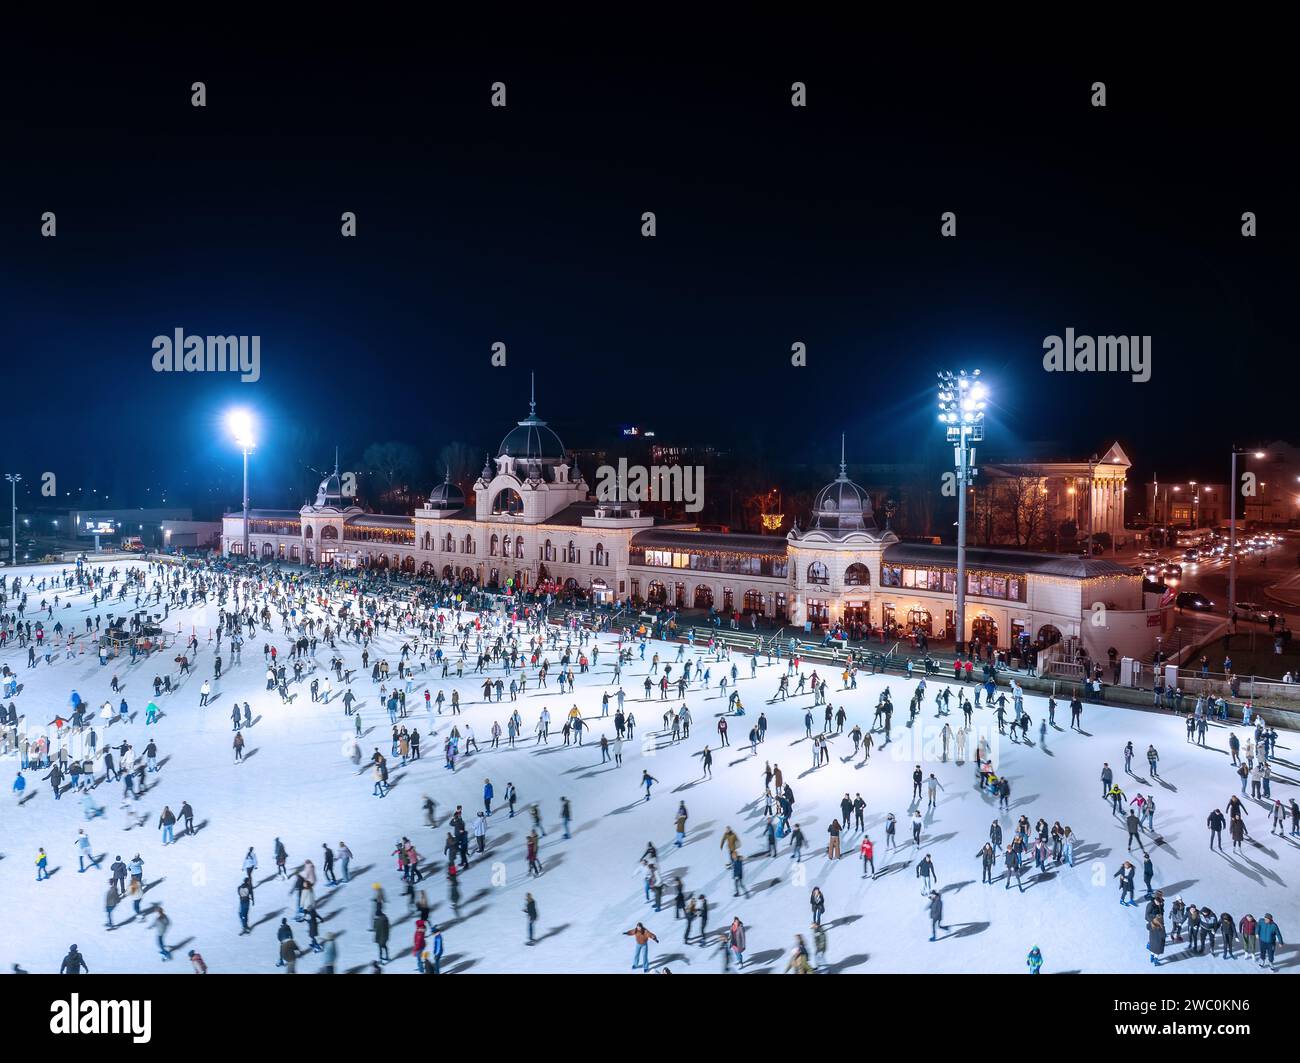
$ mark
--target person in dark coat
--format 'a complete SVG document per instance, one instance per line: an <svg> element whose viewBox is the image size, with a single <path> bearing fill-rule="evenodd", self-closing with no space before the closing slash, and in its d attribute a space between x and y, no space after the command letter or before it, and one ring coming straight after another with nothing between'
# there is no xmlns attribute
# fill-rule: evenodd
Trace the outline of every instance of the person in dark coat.
<svg viewBox="0 0 1300 1063"><path fill-rule="evenodd" d="M932 927L932 932L929 941L937 940L936 930L941 929L946 931L948 927L942 923L943 909L943 903L940 895L936 890L930 893L929 912Z"/></svg>
<svg viewBox="0 0 1300 1063"><path fill-rule="evenodd" d="M1232 848L1236 850L1240 849L1243 840L1248 834L1244 825L1244 820L1238 817L1233 817L1230 822L1229 826L1229 830L1232 841Z"/></svg>
<svg viewBox="0 0 1300 1063"><path fill-rule="evenodd" d="M1216 838L1218 838L1219 848L1222 852L1222 831L1227 822L1221 810L1215 809L1207 819L1207 826L1210 831L1210 848L1213 850Z"/></svg>
<svg viewBox="0 0 1300 1063"><path fill-rule="evenodd" d="M1121 892L1120 903L1136 905L1134 894L1135 887L1134 882L1136 870L1131 862L1125 861L1112 877L1120 879L1120 888Z"/></svg>
<svg viewBox="0 0 1300 1063"><path fill-rule="evenodd" d="M1225 912L1220 915L1219 923L1223 938L1223 959L1235 959L1233 949L1236 933L1236 923L1232 916Z"/></svg>
<svg viewBox="0 0 1300 1063"><path fill-rule="evenodd" d="M378 958L381 963L389 962L391 958L389 954L388 943L390 926L389 919L381 909L375 915L373 921L373 928L374 938L378 951Z"/></svg>
<svg viewBox="0 0 1300 1063"><path fill-rule="evenodd" d="M1166 933L1161 915L1155 915L1148 923L1148 950L1151 956L1151 961L1154 966L1159 966L1161 962L1160 958L1165 950Z"/></svg>
<svg viewBox="0 0 1300 1063"><path fill-rule="evenodd" d="M68 952L62 962L59 974L77 975L83 972L89 973L89 969L82 955L78 950L78 946L74 943L70 947Z"/></svg>

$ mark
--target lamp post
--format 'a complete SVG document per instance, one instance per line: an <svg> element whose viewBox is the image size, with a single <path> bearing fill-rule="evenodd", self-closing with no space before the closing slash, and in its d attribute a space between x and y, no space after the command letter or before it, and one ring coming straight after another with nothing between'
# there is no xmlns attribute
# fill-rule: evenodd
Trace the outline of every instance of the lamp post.
<svg viewBox="0 0 1300 1063"><path fill-rule="evenodd" d="M940 423L944 424L948 441L954 444L954 459L957 470L958 516L957 561L955 611L955 651L960 657L965 645L966 550L966 529L967 489L974 477L975 444L982 441L984 434L984 410L986 405L987 391L978 369L969 374L964 370L938 372Z"/></svg>
<svg viewBox="0 0 1300 1063"><path fill-rule="evenodd" d="M21 474L10 474L6 473L4 478L11 483L12 520L11 541L11 565L16 564L16 484L22 480Z"/></svg>
<svg viewBox="0 0 1300 1063"><path fill-rule="evenodd" d="M228 415L227 422L237 444L241 447L243 458L243 489L242 550L245 561L249 558L249 482L248 477L249 455L254 446L251 416L244 410L235 410Z"/></svg>
<svg viewBox="0 0 1300 1063"><path fill-rule="evenodd" d="M1237 552L1237 534L1236 517L1239 486L1237 478L1237 456L1247 452L1234 446L1231 453L1230 492L1230 553L1228 595L1228 616L1230 625L1235 626L1235 599ZM1253 457L1261 459L1266 455L1261 451L1255 451Z"/></svg>
<svg viewBox="0 0 1300 1063"><path fill-rule="evenodd" d="M1095 452L1089 460L1088 509L1088 524L1087 555L1090 560L1093 552L1094 507L1095 497L1095 486L1094 482L1095 466L1099 459Z"/></svg>

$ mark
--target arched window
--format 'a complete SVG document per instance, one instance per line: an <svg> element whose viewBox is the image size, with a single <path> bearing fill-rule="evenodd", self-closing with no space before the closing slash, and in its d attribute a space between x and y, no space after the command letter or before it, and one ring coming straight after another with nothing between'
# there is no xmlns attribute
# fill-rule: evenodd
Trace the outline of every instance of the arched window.
<svg viewBox="0 0 1300 1063"><path fill-rule="evenodd" d="M466 534L463 546L463 552L467 554L471 554L475 553L475 545L471 534Z"/></svg>
<svg viewBox="0 0 1300 1063"><path fill-rule="evenodd" d="M434 573L434 567L431 561L424 561L420 567L419 574L424 577L428 577Z"/></svg>
<svg viewBox="0 0 1300 1063"><path fill-rule="evenodd" d="M325 540L338 540L338 529L331 525L326 525L322 527L320 534L320 539Z"/></svg>
<svg viewBox="0 0 1300 1063"><path fill-rule="evenodd" d="M307 525L304 530L304 537L307 539L313 539L313 528L309 525Z"/></svg>
<svg viewBox="0 0 1300 1063"><path fill-rule="evenodd" d="M571 593L578 590L578 581L574 578L571 577L565 580L564 589L565 591Z"/></svg>
<svg viewBox="0 0 1300 1063"><path fill-rule="evenodd" d="M542 552L542 559L549 562L555 560L554 551L551 540L547 539L544 544Z"/></svg>
<svg viewBox="0 0 1300 1063"><path fill-rule="evenodd" d="M524 508L521 496L513 489L507 487L498 492L492 503L491 512L495 515L519 515L523 513Z"/></svg>
<svg viewBox="0 0 1300 1063"><path fill-rule="evenodd" d="M861 563L853 563L845 570L844 581L845 586L870 586L870 574L867 566Z"/></svg>
<svg viewBox="0 0 1300 1063"><path fill-rule="evenodd" d="M829 584L829 573L825 564L819 561L814 561L808 566L807 573L807 582L814 584Z"/></svg>
<svg viewBox="0 0 1300 1063"><path fill-rule="evenodd" d="M499 541L497 534L493 534L490 538L489 545L489 550L490 556L494 557L497 556Z"/></svg>
<svg viewBox="0 0 1300 1063"><path fill-rule="evenodd" d="M461 580L467 583L471 583L475 581L475 574L473 569L467 567L462 569L461 574Z"/></svg>
<svg viewBox="0 0 1300 1063"><path fill-rule="evenodd" d="M454 552L454 542L452 533L448 532L443 541L443 549L447 552Z"/></svg>
<svg viewBox="0 0 1300 1063"><path fill-rule="evenodd" d="M524 559L524 544L523 537L521 536L516 539L515 550L515 557L518 559Z"/></svg>
<svg viewBox="0 0 1300 1063"><path fill-rule="evenodd" d="M272 558L274 551L271 543L267 542L262 544L262 557L268 559Z"/></svg>
<svg viewBox="0 0 1300 1063"><path fill-rule="evenodd" d="M694 591L694 607L698 609L708 609L712 607L714 599L713 590L709 585L697 585Z"/></svg>
<svg viewBox="0 0 1300 1063"><path fill-rule="evenodd" d="M567 549L567 559L568 563L575 564L579 562L578 552L573 541L570 539Z"/></svg>
<svg viewBox="0 0 1300 1063"><path fill-rule="evenodd" d="M299 548L297 544L292 544L289 549L289 560L294 563L299 562Z"/></svg>
<svg viewBox="0 0 1300 1063"><path fill-rule="evenodd" d="M594 558L595 565L599 566L603 566L607 565L607 557L602 543L598 542L595 547Z"/></svg>
<svg viewBox="0 0 1300 1063"><path fill-rule="evenodd" d="M449 580L454 577L453 568L449 565L443 566L442 574L442 578Z"/></svg>
<svg viewBox="0 0 1300 1063"><path fill-rule="evenodd" d="M647 600L650 604L661 605L665 603L667 599L667 591L663 582L658 580L653 580L648 584L647 593Z"/></svg>
<svg viewBox="0 0 1300 1063"><path fill-rule="evenodd" d="M507 534L503 537L501 555L503 557L511 557L511 536Z"/></svg>

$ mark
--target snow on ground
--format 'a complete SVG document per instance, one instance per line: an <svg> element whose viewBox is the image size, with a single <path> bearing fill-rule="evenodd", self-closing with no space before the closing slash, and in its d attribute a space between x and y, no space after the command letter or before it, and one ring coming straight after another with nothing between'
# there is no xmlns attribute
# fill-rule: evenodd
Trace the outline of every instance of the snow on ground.
<svg viewBox="0 0 1300 1063"><path fill-rule="evenodd" d="M167 626L200 635L198 673L160 701L165 715L146 729L143 710L163 658L101 667L92 654L28 670L25 650L9 647L1 656L21 677L20 710L42 725L66 708L73 687L93 706L111 697L111 675L122 678L133 721L108 731L115 747L127 733L139 755L152 734L165 764L140 806L148 823L125 831L118 784L95 790L108 815L86 824L75 794L56 802L41 775L30 772L26 803L7 792L18 758L0 758L7 787L0 804L0 905L7 914L0 965L52 972L75 940L93 972L190 972L184 950L198 947L213 972L275 972L279 918L289 915L299 946L307 943L305 927L294 922L288 882L274 880L273 838L284 840L292 866L309 857L321 873L321 846L346 841L355 855L350 883L317 890L326 930L339 934L339 971L365 968L376 955L369 926L371 883L383 884L393 925L389 971L413 971L412 928L391 851L404 834L439 868L424 883L445 938L444 970L478 972L630 971L633 945L623 933L640 920L660 937L651 958L678 973L721 971L718 949L685 944L672 908L673 878L710 898L712 929L739 915L748 928L747 971L782 971L796 932L811 944L809 894L815 884L825 892L831 968L849 972L1023 972L1028 949L1040 946L1047 972L1150 972L1141 908L1121 907L1113 874L1125 856L1126 831L1101 797L1100 769L1108 760L1128 795L1154 791L1157 800L1156 887L1232 915L1273 913L1285 935L1300 935L1299 903L1288 889L1300 858L1297 840L1270 834L1265 805L1246 799L1253 839L1239 856L1208 851L1205 818L1240 788L1227 754L1227 728L1212 727L1208 749L1186 744L1183 723L1162 713L1087 705L1081 734L1069 731L1066 704L1040 744L1045 698L1030 695L1031 745L1000 739L988 708L974 717L1013 786L1010 815L976 789L972 765L940 761L932 687L916 729L905 726L912 684L898 676L861 676L854 692L830 677L828 699L849 712L846 734L833 738L831 763L815 771L802 717L812 695L768 705L785 664L762 665L752 681L747 660L737 659L746 716L730 718L731 747L717 748L720 665L712 664L713 688L686 696L696 721L689 741L640 743L675 701L640 701L652 652L673 659L677 647L658 642L624 670L623 684L639 730L621 768L600 762L599 734L613 735L612 717L599 718L615 655L606 635L597 674L580 677L576 697L530 686L519 702L526 738L515 751L486 749L492 721L505 722L511 705L481 702L481 677L417 680L408 726L420 727L425 757L402 768L392 759L392 793L379 800L342 750L352 727L340 703L312 704L305 683L291 707L264 691L263 639L287 649L287 637L260 632L201 709L197 690L212 666L216 604L172 613ZM1079 841L1075 867L1024 875L1022 891L982 885L977 854L995 817L1009 838L1020 814L1071 825ZM422 795L436 799L440 824L457 803L476 812L486 777L497 789L487 852L463 875L461 916L450 912L441 852L446 830L423 825ZM161 959L143 919L107 931L102 904L114 856L144 859L147 902L163 904L172 921L167 943L179 950L170 964ZM944 785L936 811L926 816L921 850L934 858L950 930L933 943L910 840L910 773L918 762ZM808 843L802 865L792 863L786 838L776 859L764 857L762 791L765 759L784 769ZM424 686L458 690L483 752L446 771L440 750L451 720L422 710ZM846 791L864 796L879 876L863 878L856 831L845 832L843 860L825 857L826 829ZM852 758L848 729L869 726L879 692L888 684L895 703L893 740L864 765ZM543 876L530 879L523 854L529 819L500 811L507 782L516 784L522 809L536 800L544 816ZM389 752L389 723L366 671L352 683L368 734L361 747ZM244 852L253 845L261 862L252 936L239 937L236 895ZM751 897L735 899L719 841L729 825L743 836ZM176 810L188 799L201 831L164 848L155 822L164 804ZM662 913L644 901L639 855L653 839L668 886ZM1256 972L1250 961L1187 956L1172 943L1166 972ZM232 762L230 706L248 700L256 718L242 765ZM1287 801L1294 792L1295 735L1281 734L1274 793ZM593 728L582 747L565 747L558 732L564 713L576 703ZM78 874L74 838L85 825L104 869ZM530 890L539 906L538 944L526 948L523 905ZM751 757L744 737L761 710L768 714L768 738ZM535 746L531 730L545 705L554 719L550 745ZM686 845L673 847L673 821L679 799L690 809ZM76 594L58 616L84 624L89 597ZM900 849L886 852L883 820L888 811L898 816ZM562 795L573 802L573 838L562 839L558 814ZM38 845L49 851L53 878L37 883L33 867ZM372 652L397 662L400 637L382 634ZM1159 782L1147 779L1144 752L1149 742L1161 753ZM706 741L715 752L713 779L702 781L698 754ZM638 786L643 768L660 780L649 803ZM1122 748L1133 741L1136 776L1124 776ZM1300 949L1280 948L1279 966L1295 965ZM321 960L308 952L298 971L315 972ZM359 670L360 649L350 645L343 654ZM29 620L42 594L30 594Z"/></svg>

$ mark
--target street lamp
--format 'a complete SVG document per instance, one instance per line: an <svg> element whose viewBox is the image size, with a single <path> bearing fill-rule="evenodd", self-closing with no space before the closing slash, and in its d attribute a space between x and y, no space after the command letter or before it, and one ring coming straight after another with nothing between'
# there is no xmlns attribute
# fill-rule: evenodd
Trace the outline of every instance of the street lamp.
<svg viewBox="0 0 1300 1063"><path fill-rule="evenodd" d="M966 494L975 474L973 466L975 455L973 444L981 442L984 436L984 411L988 394L978 369L969 374L964 370L938 372L939 421L945 425L947 440L954 444L954 458L957 469L958 523L955 616L955 651L960 657L965 644L966 549Z"/></svg>
<svg viewBox="0 0 1300 1063"><path fill-rule="evenodd" d="M249 552L249 509L248 464L249 454L255 445L253 435L253 425L251 416L246 410L238 409L228 413L227 424L237 444L241 449L243 456L243 490L242 551L246 562Z"/></svg>
<svg viewBox="0 0 1300 1063"><path fill-rule="evenodd" d="M1088 526L1087 553L1088 559L1092 558L1094 519L1095 485L1093 480L1095 466L1099 460L1098 456L1094 453L1089 460Z"/></svg>
<svg viewBox="0 0 1300 1063"><path fill-rule="evenodd" d="M16 484L22 480L21 474L10 474L6 473L4 478L11 483L12 519L11 542L11 565L16 564Z"/></svg>
<svg viewBox="0 0 1300 1063"><path fill-rule="evenodd" d="M1235 598L1237 553L1236 549L1237 541L1236 511L1239 486L1236 473L1238 455L1247 453L1247 451L1234 446L1231 453L1230 504L1230 555L1228 597L1228 616L1230 624L1235 625ZM1266 453L1257 450L1252 453L1256 459L1263 459Z"/></svg>

